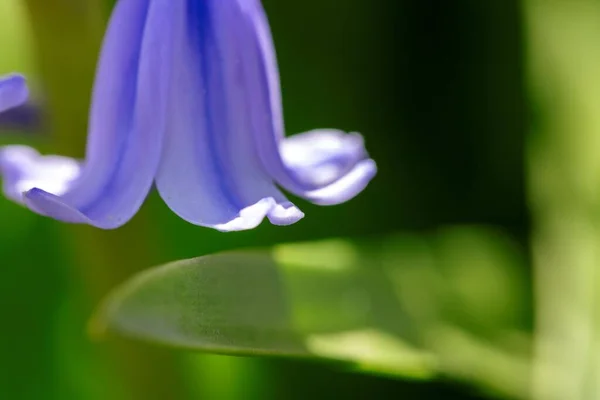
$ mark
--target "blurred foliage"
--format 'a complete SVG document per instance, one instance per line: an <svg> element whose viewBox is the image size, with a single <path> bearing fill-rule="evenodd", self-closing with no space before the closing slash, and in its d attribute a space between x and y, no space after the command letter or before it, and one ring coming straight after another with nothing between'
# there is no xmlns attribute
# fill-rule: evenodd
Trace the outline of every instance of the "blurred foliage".
<svg viewBox="0 0 600 400"><path fill-rule="evenodd" d="M593 0L581 0L570 2L530 0L526 4L529 55L529 84L534 113L528 150L531 209L534 225L532 237L535 281L537 340L533 398L547 400L570 398L577 399L600 398L600 331L599 296L600 238L599 199L600 159L597 153L600 143L600 118L597 110L600 99L600 81L596 72L600 62L600 52L597 45L600 38L600 2Z"/></svg>
<svg viewBox="0 0 600 400"><path fill-rule="evenodd" d="M525 398L529 387L530 336L519 330L526 291L523 279L521 255L506 237L480 228L453 228L429 238L402 236L382 243L355 245L341 240L276 246L273 250L233 252L177 262L143 272L112 293L91 323L92 336L105 336L108 330L174 347L226 354L314 358L349 363L346 367L391 376L424 379L440 374L461 378L514 397Z"/></svg>

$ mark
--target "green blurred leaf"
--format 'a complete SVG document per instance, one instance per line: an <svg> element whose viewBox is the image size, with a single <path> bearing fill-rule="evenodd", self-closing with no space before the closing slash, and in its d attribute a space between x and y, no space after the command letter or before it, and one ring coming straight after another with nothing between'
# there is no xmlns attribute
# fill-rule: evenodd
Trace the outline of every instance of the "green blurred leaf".
<svg viewBox="0 0 600 400"><path fill-rule="evenodd" d="M409 327L401 328L393 321L402 321L402 311L380 271L357 267L351 255L342 256L345 262L323 263L323 267L317 267L315 256L322 251L327 247L315 247L311 257L299 257L287 246L279 247L274 251L234 252L173 263L139 275L114 292L106 302L92 324L93 333L102 334L109 330L172 346L218 353L248 355L266 355L323 359L344 362L362 370L421 378L433 375L434 360L431 355L400 339L399 333L410 332ZM342 252L344 247L334 243L332 248Z"/></svg>
<svg viewBox="0 0 600 400"><path fill-rule="evenodd" d="M459 226L439 230L433 235L399 235L387 240L381 256L389 277L395 288L398 296L412 318L418 319L424 324L436 324L442 321L460 326L480 335L486 336L507 330L521 329L528 326L531 310L530 289L526 275L527 267L523 253L510 237L498 231L483 227L471 226Z"/></svg>
<svg viewBox="0 0 600 400"><path fill-rule="evenodd" d="M363 372L424 379L440 375L474 384L488 391L520 398L526 397L529 379L529 338L523 325L525 280L522 274L522 255L509 238L493 230L475 227L447 228L432 235L402 235L359 245L343 240L333 240L277 246L270 250L233 252L172 263L140 274L112 293L92 321L92 333L99 336L112 332L176 347L214 353L295 357L334 361Z"/></svg>

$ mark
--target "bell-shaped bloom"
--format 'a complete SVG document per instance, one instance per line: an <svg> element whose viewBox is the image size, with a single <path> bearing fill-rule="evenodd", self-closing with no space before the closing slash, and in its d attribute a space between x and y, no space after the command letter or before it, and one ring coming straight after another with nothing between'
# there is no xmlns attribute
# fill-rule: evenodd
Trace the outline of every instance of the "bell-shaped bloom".
<svg viewBox="0 0 600 400"><path fill-rule="evenodd" d="M20 75L14 74L11 75L0 77L0 113L4 112L12 108L19 106L27 100L28 96L28 90L24 78Z"/></svg>
<svg viewBox="0 0 600 400"><path fill-rule="evenodd" d="M42 156L29 147L11 146L0 149L0 171L3 175L5 195L37 212L65 222L84 223L106 229L119 227L134 216L154 184L169 207L182 218L192 223L225 231L255 228L266 216L273 224L286 225L298 221L304 214L284 197L279 187L317 204L332 205L346 201L358 194L375 175L376 165L366 154L361 136L333 130L318 130L286 138L284 134L279 78L272 40L267 20L259 0L120 0L116 6L105 37L94 89L86 156L83 162L57 156Z"/></svg>

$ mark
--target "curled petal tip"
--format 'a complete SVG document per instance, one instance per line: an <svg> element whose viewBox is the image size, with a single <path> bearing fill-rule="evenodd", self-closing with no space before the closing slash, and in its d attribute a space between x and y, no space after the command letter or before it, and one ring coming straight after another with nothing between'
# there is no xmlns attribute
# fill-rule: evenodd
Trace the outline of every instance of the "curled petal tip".
<svg viewBox="0 0 600 400"><path fill-rule="evenodd" d="M120 227L129 221L131 217L118 214L100 214L98 215L84 212L68 202L61 197L38 188L33 188L23 194L25 204L32 210L42 215L48 216L64 222L78 224L85 224L107 230L115 229Z"/></svg>
<svg viewBox="0 0 600 400"><path fill-rule="evenodd" d="M306 197L314 203L320 205L336 205L348 201L364 190L368 184L375 176L377 172L377 167L375 162L370 159L366 159L357 163L351 171L337 181L323 188L306 193Z"/></svg>
<svg viewBox="0 0 600 400"><path fill-rule="evenodd" d="M0 171L3 177L3 189L6 196L19 203L25 203L23 194L36 187L59 195L66 192L70 183L79 176L80 166L78 162L70 158L57 156L41 156L35 149L25 146L8 146L0 149Z"/></svg>
<svg viewBox="0 0 600 400"><path fill-rule="evenodd" d="M12 74L4 77L0 77L0 112L16 107L26 102L29 95L29 92L27 87L25 78L21 75L17 74Z"/></svg>
<svg viewBox="0 0 600 400"><path fill-rule="evenodd" d="M281 155L284 163L297 180L312 188L322 188L336 181L352 170L357 163L367 157L362 136L356 133L347 133L337 130L327 129L325 130L315 130L291 136L283 140L280 145Z"/></svg>
<svg viewBox="0 0 600 400"><path fill-rule="evenodd" d="M288 201L286 204L274 204L268 215L268 218L271 223L275 225L284 226L293 224L297 222L304 217L304 213L294 205Z"/></svg>
<svg viewBox="0 0 600 400"><path fill-rule="evenodd" d="M253 229L262 223L266 217L275 225L291 225L305 216L299 209L289 202L283 204L277 202L274 198L270 197L262 199L255 203L242 209L237 215L227 222L212 224L202 223L203 226L211 227L217 230L224 232L240 231Z"/></svg>
<svg viewBox="0 0 600 400"><path fill-rule="evenodd" d="M51 193L36 187L35 187L23 193L23 195L25 204L32 210L42 215L48 216L64 222L75 223L87 223L94 225L92 221L81 212L74 207L65 203L60 197Z"/></svg>
<svg viewBox="0 0 600 400"><path fill-rule="evenodd" d="M248 230L257 227L267 215L274 205L274 201L271 197L266 199L263 199L256 203L241 210L238 217L226 223L214 225L214 228L220 231L226 232Z"/></svg>
<svg viewBox="0 0 600 400"><path fill-rule="evenodd" d="M337 130L328 129L326 130L316 130L283 139L279 145L281 158L280 164L273 157L263 158L266 162L266 166L286 189L319 205L334 205L348 201L360 193L377 172L376 163L368 157L362 136L356 133L347 133Z"/></svg>

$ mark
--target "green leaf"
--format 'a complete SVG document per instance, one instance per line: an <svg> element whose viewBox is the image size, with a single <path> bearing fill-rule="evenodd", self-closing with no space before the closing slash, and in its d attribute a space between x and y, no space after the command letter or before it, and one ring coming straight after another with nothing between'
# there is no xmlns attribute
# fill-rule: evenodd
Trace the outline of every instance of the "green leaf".
<svg viewBox="0 0 600 400"><path fill-rule="evenodd" d="M115 291L107 300L92 322L92 334L101 336L111 330L133 337L177 347L216 353L314 358L342 362L361 370L424 379L434 374L434 356L399 338L415 338L416 334L409 326L403 326L402 310L391 286L379 268L360 268L352 247L340 241L307 246L281 246L272 251L249 251L228 253L177 262L142 273Z"/></svg>
<svg viewBox="0 0 600 400"><path fill-rule="evenodd" d="M528 322L522 254L509 238L495 231L476 227L446 228L432 235L402 235L358 246L343 240L277 246L269 250L231 252L173 263L141 273L112 293L93 319L92 332L100 336L112 332L176 347L212 353L298 357L332 361L362 372L423 379L439 375L475 384L484 390L523 399L529 388L529 362L530 336L525 330Z"/></svg>

